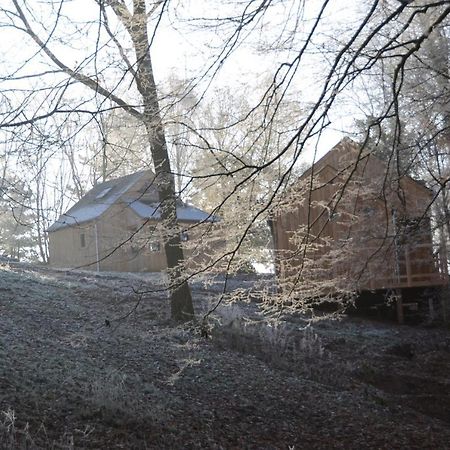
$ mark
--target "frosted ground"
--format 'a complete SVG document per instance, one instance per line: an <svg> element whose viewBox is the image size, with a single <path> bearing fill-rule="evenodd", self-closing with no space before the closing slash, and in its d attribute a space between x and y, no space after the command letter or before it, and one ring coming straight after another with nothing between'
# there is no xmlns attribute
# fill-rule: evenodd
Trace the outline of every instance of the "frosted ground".
<svg viewBox="0 0 450 450"><path fill-rule="evenodd" d="M18 264L0 267L0 448L131 448L286 449L333 448L352 449L369 448L450 449L450 333L447 329L401 326L353 318L330 319L308 326L303 319L286 316L278 320L264 318L257 303L238 303L222 306L212 318L210 338L202 338L195 323L175 327L170 321L167 297L163 290L164 282L160 277L59 271ZM194 285L194 300L199 314L217 301L220 285L208 286L196 281ZM257 283L270 283L270 279L240 279L232 280L232 288L248 291ZM136 291L147 291L140 299Z"/></svg>

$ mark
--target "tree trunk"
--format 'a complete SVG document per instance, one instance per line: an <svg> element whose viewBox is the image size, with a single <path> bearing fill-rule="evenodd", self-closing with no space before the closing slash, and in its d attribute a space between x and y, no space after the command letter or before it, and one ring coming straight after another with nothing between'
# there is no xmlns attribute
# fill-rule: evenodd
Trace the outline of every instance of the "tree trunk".
<svg viewBox="0 0 450 450"><path fill-rule="evenodd" d="M152 156L154 163L159 199L161 207L161 217L164 227L167 227L169 237L165 239L164 246L170 283L171 303L171 318L177 321L183 321L191 319L194 314L193 306L190 289L188 283L182 279L182 266L184 259L176 211L176 203L174 177L171 171L165 138L163 129L160 120L155 129L154 120L149 117L149 121L145 123L149 138Z"/></svg>
<svg viewBox="0 0 450 450"><path fill-rule="evenodd" d="M171 302L171 311L172 319L180 322L193 318L194 312L190 289L188 284L182 277L182 266L184 259L177 217L176 206L175 183L173 173L171 169L169 157L160 111L159 104L150 55L150 45L147 28L145 0L134 0L133 18L130 24L126 25L132 39L137 61L137 68L135 76L138 89L142 97L144 106L144 124L148 134L155 171L161 210L161 219L168 232L164 246L167 263L170 284Z"/></svg>
<svg viewBox="0 0 450 450"><path fill-rule="evenodd" d="M177 220L174 178L171 169L165 137L161 119L155 81L153 75L150 53L150 42L147 30L147 19L163 2L159 0L153 3L152 10L147 14L145 0L132 0L133 12L131 13L125 3L115 0L108 0L104 2L99 2L100 8L104 10L105 5L110 6L131 37L136 57L136 64L131 64L119 44L124 63L128 66L129 72L133 74L136 85L142 99L143 107L142 113L113 93L101 86L97 80L72 69L64 64L48 47L45 42L33 31L17 0L12 0L18 15L27 33L37 43L52 62L71 77L108 99L114 102L125 111L136 117L143 122L148 133L158 186L159 197L161 204L161 217L169 232L169 237L165 243L166 256L170 282L172 313L172 318L178 321L188 320L194 313L191 295L188 283L182 279L183 254Z"/></svg>

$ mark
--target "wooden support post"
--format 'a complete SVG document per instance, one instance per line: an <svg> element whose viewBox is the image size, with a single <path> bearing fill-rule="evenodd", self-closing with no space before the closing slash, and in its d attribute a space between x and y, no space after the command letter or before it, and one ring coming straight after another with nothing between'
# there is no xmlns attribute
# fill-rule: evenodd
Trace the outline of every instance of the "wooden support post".
<svg viewBox="0 0 450 450"><path fill-rule="evenodd" d="M396 289L395 292L396 300L397 320L399 324L403 324L404 322L404 317L403 304L402 293L401 289Z"/></svg>
<svg viewBox="0 0 450 450"><path fill-rule="evenodd" d="M411 265L410 256L409 247L410 246L406 245L405 250L405 257L406 271L407 281L407 285L410 286L412 282L411 273Z"/></svg>

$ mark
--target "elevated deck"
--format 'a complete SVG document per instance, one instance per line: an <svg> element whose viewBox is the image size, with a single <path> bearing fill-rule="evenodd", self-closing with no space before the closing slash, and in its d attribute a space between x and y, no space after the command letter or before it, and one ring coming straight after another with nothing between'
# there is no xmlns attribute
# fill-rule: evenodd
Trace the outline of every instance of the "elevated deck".
<svg viewBox="0 0 450 450"><path fill-rule="evenodd" d="M399 246L392 248L390 252L385 254L385 257L382 262L378 261L374 265L368 264L368 274L364 277L367 283L362 283L361 288L370 290L379 289L397 289L447 285L449 282L449 277L447 263L443 249L436 250L431 243L416 243ZM367 248L367 252L374 251L374 248Z"/></svg>

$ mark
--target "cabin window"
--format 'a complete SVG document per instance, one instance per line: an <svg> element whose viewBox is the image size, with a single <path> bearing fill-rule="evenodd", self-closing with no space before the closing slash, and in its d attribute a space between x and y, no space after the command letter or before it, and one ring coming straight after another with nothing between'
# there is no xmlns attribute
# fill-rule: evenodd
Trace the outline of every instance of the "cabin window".
<svg viewBox="0 0 450 450"><path fill-rule="evenodd" d="M362 210L363 215L367 217L370 217L374 215L375 213L375 208L371 207L363 207Z"/></svg>
<svg viewBox="0 0 450 450"><path fill-rule="evenodd" d="M335 210L328 210L328 220L332 222L338 220L340 216L340 213Z"/></svg>
<svg viewBox="0 0 450 450"><path fill-rule="evenodd" d="M82 233L80 235L80 245L82 248L86 247L86 242L85 235L86 234Z"/></svg>
<svg viewBox="0 0 450 450"><path fill-rule="evenodd" d="M154 252L160 252L161 250L161 245L159 241L151 241L150 243L149 241L148 247L149 251Z"/></svg>
<svg viewBox="0 0 450 450"><path fill-rule="evenodd" d="M189 236L187 232L188 231L183 231L182 233L181 231L180 238L181 242L187 242L189 240Z"/></svg>
<svg viewBox="0 0 450 450"><path fill-rule="evenodd" d="M403 239L410 240L413 236L416 243L423 240L428 241L431 237L432 233L431 230L430 219L427 217L414 218L414 217L407 218L406 216L402 218L398 218L397 223L397 233L399 233Z"/></svg>

